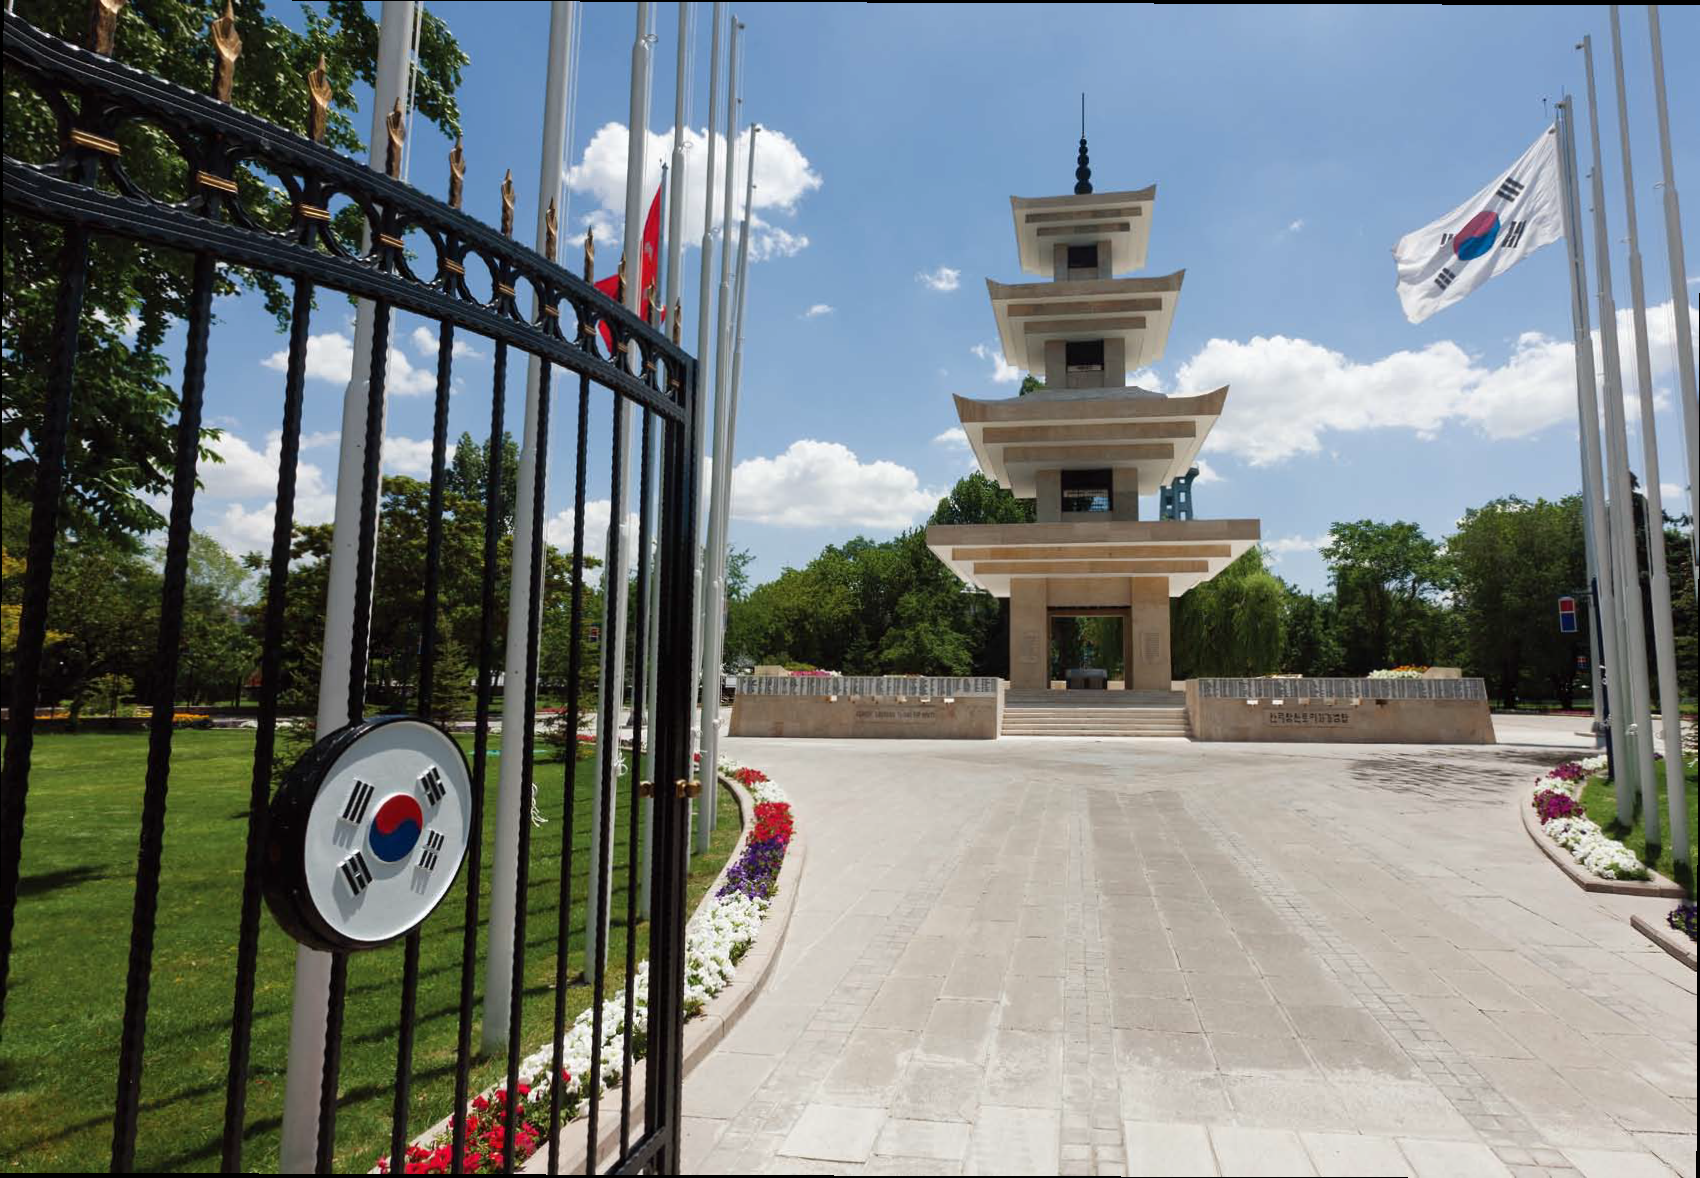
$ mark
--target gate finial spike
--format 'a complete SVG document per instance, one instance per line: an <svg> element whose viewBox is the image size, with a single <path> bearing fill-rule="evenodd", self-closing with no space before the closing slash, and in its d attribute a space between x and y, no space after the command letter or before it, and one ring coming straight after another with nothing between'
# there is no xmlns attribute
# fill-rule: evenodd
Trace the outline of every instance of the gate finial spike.
<svg viewBox="0 0 1700 1178"><path fill-rule="evenodd" d="M89 27L85 43L87 49L110 58L114 48L117 21L127 0L92 0L89 6Z"/></svg>
<svg viewBox="0 0 1700 1178"><path fill-rule="evenodd" d="M325 59L321 53L317 68L308 74L309 105L306 136L315 142L322 142L328 124L328 110L332 97L332 91L329 85Z"/></svg>
<svg viewBox="0 0 1700 1178"><path fill-rule="evenodd" d="M225 11L211 26L211 37L215 54L215 69L212 90L212 96L219 101L229 103L233 88L235 63L241 52L242 43L238 35L232 0L227 0Z"/></svg>
<svg viewBox="0 0 1700 1178"><path fill-rule="evenodd" d="M681 344L681 336L682 302L676 298L673 309L673 320L671 326L671 341L676 345Z"/></svg>
<svg viewBox="0 0 1700 1178"><path fill-rule="evenodd" d="M627 260L626 256L623 252L617 271L617 286L616 301L623 305L625 295Z"/></svg>
<svg viewBox="0 0 1700 1178"><path fill-rule="evenodd" d="M594 259L595 255L594 242L594 232L593 227L587 227L584 243L583 269L583 276L586 282L592 281L594 276Z"/></svg>
<svg viewBox="0 0 1700 1178"><path fill-rule="evenodd" d="M391 112L386 117L386 133L387 141L385 163L386 174L393 179L399 179L402 156L402 147L405 136L405 120L402 110L400 97L398 97Z"/></svg>
<svg viewBox="0 0 1700 1178"><path fill-rule="evenodd" d="M552 197L545 216L545 256L552 262L556 260L558 229L558 224L555 199Z"/></svg>
<svg viewBox="0 0 1700 1178"><path fill-rule="evenodd" d="M512 237L514 214L514 193L511 172L511 168L506 171L501 188L501 202L502 206L501 221L501 231L504 236Z"/></svg>
<svg viewBox="0 0 1700 1178"><path fill-rule="evenodd" d="M464 155L461 138L457 135L456 143L449 156L449 205L457 209L461 208L462 203L465 168Z"/></svg>

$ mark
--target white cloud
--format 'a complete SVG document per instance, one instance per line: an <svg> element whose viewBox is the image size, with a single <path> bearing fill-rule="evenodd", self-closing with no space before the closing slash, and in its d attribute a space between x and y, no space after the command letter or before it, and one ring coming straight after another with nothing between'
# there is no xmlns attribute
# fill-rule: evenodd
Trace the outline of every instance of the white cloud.
<svg viewBox="0 0 1700 1178"><path fill-rule="evenodd" d="M960 270L941 265L931 271L917 272L916 280L934 291L947 292L958 290L960 284Z"/></svg>
<svg viewBox="0 0 1700 1178"><path fill-rule="evenodd" d="M1288 224L1286 232L1290 234L1296 234L1302 231L1305 226L1305 221L1301 218L1293 220Z"/></svg>
<svg viewBox="0 0 1700 1178"><path fill-rule="evenodd" d="M754 261L793 256L809 246L808 236L774 225L764 214L794 217L804 196L822 186L822 179L788 135L764 125L757 143L750 256ZM593 228L600 243L613 243L611 256L604 266L611 273L617 262L624 219L629 132L624 124L610 121L593 135L579 162L567 168L566 179L570 193L588 195L596 204L584 211L568 209L580 226ZM705 130L685 129L686 157L682 235L687 246L699 245L703 234L708 139ZM672 159L673 127L664 131L647 133L644 172L645 213L661 178L661 164ZM734 185L734 226L742 221L750 132L747 128L738 136ZM716 131L715 230L720 230L727 153L725 135ZM583 241L582 230L574 241Z"/></svg>
<svg viewBox="0 0 1700 1178"><path fill-rule="evenodd" d="M1682 506L1687 501L1688 491L1686 486L1661 481L1659 485L1661 499L1666 511L1673 515L1681 515L1686 513Z"/></svg>
<svg viewBox="0 0 1700 1178"><path fill-rule="evenodd" d="M1282 556L1292 553L1315 552L1330 539L1327 535L1308 537L1295 534L1266 542L1262 546L1278 561Z"/></svg>
<svg viewBox="0 0 1700 1178"><path fill-rule="evenodd" d="M354 366L353 339L351 333L334 331L309 336L306 353L305 374L308 378L343 384L349 382ZM387 393L402 396L425 395L435 392L435 375L433 371L414 366L405 353L391 344L386 375ZM265 367L281 372L286 371L288 362L287 350L279 350L261 361Z"/></svg>
<svg viewBox="0 0 1700 1178"><path fill-rule="evenodd" d="M424 479L430 476L433 443L431 439L413 439L396 436L388 436L383 440L382 465L385 472ZM445 452L446 460L452 461L456 448L455 443L447 443Z"/></svg>
<svg viewBox="0 0 1700 1178"><path fill-rule="evenodd" d="M1448 339L1362 363L1312 341L1278 336L1241 341L1212 339L1178 369L1174 383L1180 389L1203 391L1227 384L1233 386L1225 413L1205 444L1208 451L1235 455L1257 466L1326 450L1325 434L1402 428L1430 440L1447 424L1468 425L1494 440L1525 437L1556 425L1574 424L1576 412L1575 372L1571 342L1527 331L1516 339L1507 360L1490 366ZM1651 309L1649 323L1656 378L1669 370L1675 327L1667 304ZM1624 310L1618 324L1625 356L1633 356L1632 316ZM1637 419L1636 397L1629 397L1629 418Z"/></svg>
<svg viewBox="0 0 1700 1178"><path fill-rule="evenodd" d="M1222 475L1206 460L1198 459L1194 464L1199 472L1194 482L1194 486L1222 483L1227 481L1226 477Z"/></svg>
<svg viewBox="0 0 1700 1178"><path fill-rule="evenodd" d="M733 473L732 505L734 518L786 527L853 526L896 530L910 525L933 510L943 492L921 488L916 472L893 462L880 460L864 463L845 445L802 438L774 458L760 457L739 462Z"/></svg>
<svg viewBox="0 0 1700 1178"><path fill-rule="evenodd" d="M835 308L830 305L822 303L812 304L800 317L807 318L813 318L834 313Z"/></svg>
<svg viewBox="0 0 1700 1178"><path fill-rule="evenodd" d="M409 338L416 352L424 359L434 361L439 351L439 336L424 325L415 327ZM465 357L481 357L483 354L466 341L465 333L457 333L452 346L452 357L457 359Z"/></svg>
<svg viewBox="0 0 1700 1178"><path fill-rule="evenodd" d="M983 344L976 344L969 350L976 356L993 364L992 380L996 383L1012 383L1020 380L1021 374L1019 369L1006 361L999 349Z"/></svg>
<svg viewBox="0 0 1700 1178"><path fill-rule="evenodd" d="M932 444L951 449L969 450L970 446L963 427L952 427L935 436L932 440Z"/></svg>

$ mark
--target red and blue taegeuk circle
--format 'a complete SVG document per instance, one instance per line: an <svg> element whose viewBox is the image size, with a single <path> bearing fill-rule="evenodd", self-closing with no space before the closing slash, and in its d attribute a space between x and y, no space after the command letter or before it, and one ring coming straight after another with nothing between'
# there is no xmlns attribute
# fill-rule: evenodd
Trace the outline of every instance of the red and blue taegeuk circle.
<svg viewBox="0 0 1700 1178"><path fill-rule="evenodd" d="M1480 257L1492 248L1502 225L1496 212L1486 210L1475 215L1453 236L1452 245L1456 256L1462 261L1468 261Z"/></svg>
<svg viewBox="0 0 1700 1178"><path fill-rule="evenodd" d="M418 842L423 826L423 815L419 803L409 794L396 794L387 799L378 807L371 820L367 841L372 852L383 862L393 863L407 857Z"/></svg>

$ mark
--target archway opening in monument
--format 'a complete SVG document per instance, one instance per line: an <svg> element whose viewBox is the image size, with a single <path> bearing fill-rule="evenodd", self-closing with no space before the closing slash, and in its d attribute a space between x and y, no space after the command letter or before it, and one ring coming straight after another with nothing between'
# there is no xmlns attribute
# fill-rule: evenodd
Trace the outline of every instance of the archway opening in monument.
<svg viewBox="0 0 1700 1178"><path fill-rule="evenodd" d="M1104 611L1086 615L1053 615L1050 620L1049 679L1053 688L1067 689L1122 688L1125 682L1125 641L1127 621L1124 611Z"/></svg>

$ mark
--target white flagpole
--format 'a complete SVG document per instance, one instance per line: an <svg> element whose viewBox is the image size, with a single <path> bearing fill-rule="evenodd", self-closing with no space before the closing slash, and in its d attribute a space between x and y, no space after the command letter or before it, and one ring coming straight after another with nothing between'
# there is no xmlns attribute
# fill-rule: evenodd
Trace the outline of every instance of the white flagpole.
<svg viewBox="0 0 1700 1178"><path fill-rule="evenodd" d="M1695 356L1686 284L1679 203L1673 165L1658 5L1648 5L1648 11L1663 174L1663 204L1675 328L1678 375L1678 399L1681 403L1686 437L1685 454L1689 487L1690 541L1695 579L1693 589L1700 589L1700 423L1695 419L1700 411L1700 398L1697 394Z"/></svg>
<svg viewBox="0 0 1700 1178"><path fill-rule="evenodd" d="M1601 482L1602 454L1595 365L1587 295L1587 280L1577 167L1573 98L1566 94L1559 107L1563 130L1559 146L1563 155L1562 176L1566 218L1565 237L1570 265L1579 431L1582 439L1583 510L1595 614L1590 620L1602 644L1611 681L1602 689L1597 654L1594 680L1598 706L1605 706L1606 696L1621 677L1613 561ZM1614 758L1623 750L1623 705L1620 697L1617 708L1605 708L1606 723L1598 732L1609 735Z"/></svg>
<svg viewBox="0 0 1700 1178"><path fill-rule="evenodd" d="M365 659L366 651L354 652L351 640L355 603L369 377L375 308L371 301L357 303L353 370L344 395L316 730L320 739L347 724L350 674L356 658ZM279 1164L282 1173L312 1173L315 1168L332 960L329 953L297 947ZM419 6L414 0L385 0L381 15L369 161L372 170L385 170L387 147L386 117L405 91L410 64L409 51Z"/></svg>
<svg viewBox="0 0 1700 1178"><path fill-rule="evenodd" d="M724 599L720 555L726 539L721 489L730 480L730 452L725 443L729 397L731 287L729 234L737 149L737 95L738 51L744 26L733 15L729 50L726 125L727 158L723 200L721 266L716 337L715 409L711 499L702 604L704 659L702 677L702 770L713 783L718 753L718 711L720 688L719 652L713 648ZM712 789L699 804L694 851L707 852L715 818L714 793Z"/></svg>
<svg viewBox="0 0 1700 1178"><path fill-rule="evenodd" d="M1627 219L1630 285L1635 338L1649 555L1648 560L1661 717L1665 750L1664 766L1670 812L1671 845L1676 862L1688 863L1684 768L1681 753L1680 706L1669 580L1664 547L1663 512L1642 262L1638 247L1638 229L1618 5L1611 5L1610 14ZM1641 782L1646 840L1650 848L1660 840L1655 774L1649 771ZM1652 728L1646 730L1647 761L1651 762Z"/></svg>
<svg viewBox="0 0 1700 1178"><path fill-rule="evenodd" d="M1591 40L1586 35L1580 47L1584 53L1590 108L1589 117L1593 164L1591 179L1602 356L1605 379L1606 457L1610 472L1612 533L1626 649L1615 691L1629 723L1629 747L1614 755L1615 794L1619 819L1628 825L1633 821L1635 787L1653 774L1644 617L1641 604L1624 413L1616 308L1613 293ZM1650 822L1657 827L1656 805Z"/></svg>
<svg viewBox="0 0 1700 1178"><path fill-rule="evenodd" d="M631 406L622 398L615 398L624 442L617 457L620 488L611 506L608 539L610 549L618 547L618 559L604 563L604 617L601 656L604 684L613 687L611 695L604 689L603 699L612 699L612 714L599 715L595 753L598 782L592 795L591 832L587 891L593 909L600 884L606 878L612 896L612 847L599 839L604 807L608 810L607 827L611 841L617 818L617 783L625 689L625 644L628 620L627 591L635 534L616 542L626 525L631 479ZM642 0L637 5L636 35L632 55L624 256L627 264L624 305L635 314L642 315L643 286L642 245L645 217L644 167L649 116L651 47L650 4ZM586 924L586 971L606 957L606 926L593 917ZM603 749L611 740L609 775L601 777ZM639 359L633 354L627 361L635 367Z"/></svg>
<svg viewBox="0 0 1700 1178"><path fill-rule="evenodd" d="M512 973L520 824L529 820L529 799L523 796L524 743L527 727L536 721L526 708L527 687L526 672L530 602L534 494L540 473L537 463L541 360L531 355L528 368L521 447L517 473L503 688L503 704L496 828L491 861L489 929L481 1044L485 1052L503 1049L508 1042ZM538 252L544 252L546 215L552 201L559 212L574 6L566 0L552 0L535 239ZM534 294L533 318L539 313ZM502 439L492 439L492 446L501 446Z"/></svg>
<svg viewBox="0 0 1700 1178"><path fill-rule="evenodd" d="M711 269L714 258L714 191L721 46L721 30L724 23L724 3L716 2L712 7L711 53L709 81L709 107L706 128L707 152L704 224L700 250L698 319L697 332L698 388L693 418L696 441L696 469L702 471L707 440L707 426L709 342L709 319L707 311L711 292ZM695 562L693 581L693 603L691 685L700 692L701 684L705 610L705 554L700 533L692 537ZM697 712L692 751L702 750L701 710ZM714 783L716 766L706 762L698 768L701 779ZM700 482L693 490L700 494L702 487Z"/></svg>

